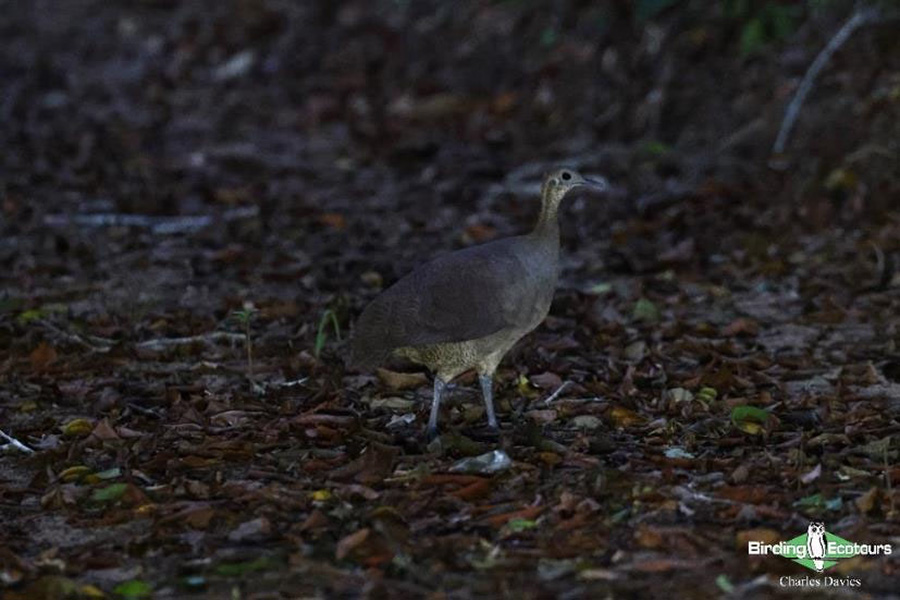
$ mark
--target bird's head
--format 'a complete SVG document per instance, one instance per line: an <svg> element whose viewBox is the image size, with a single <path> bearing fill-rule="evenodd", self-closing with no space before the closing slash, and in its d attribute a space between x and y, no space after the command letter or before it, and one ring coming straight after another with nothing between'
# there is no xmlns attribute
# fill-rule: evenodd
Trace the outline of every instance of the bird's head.
<svg viewBox="0 0 900 600"><path fill-rule="evenodd" d="M606 192L609 188L608 182L602 178L590 179L583 176L573 169L564 167L551 171L545 175L542 187L542 197L545 201L548 200L558 203L570 190L581 188L586 188L598 192Z"/></svg>

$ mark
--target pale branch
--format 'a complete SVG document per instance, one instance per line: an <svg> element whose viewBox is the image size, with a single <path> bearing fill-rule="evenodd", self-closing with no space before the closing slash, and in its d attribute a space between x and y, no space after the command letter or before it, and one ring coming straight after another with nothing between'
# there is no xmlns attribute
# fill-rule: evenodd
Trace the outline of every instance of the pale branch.
<svg viewBox="0 0 900 600"><path fill-rule="evenodd" d="M88 335L84 336L64 330L50 322L44 319L38 319L37 323L50 331L59 338L64 340L81 346L95 352L105 353L109 351L115 343L114 340Z"/></svg>
<svg viewBox="0 0 900 600"><path fill-rule="evenodd" d="M29 454L33 454L34 450L30 448L15 438L11 437L0 429L0 436L8 442L12 446L17 449L21 451Z"/></svg>
<svg viewBox="0 0 900 600"><path fill-rule="evenodd" d="M545 401L545 405L549 405L556 399L560 396L562 392L572 384L569 380L561 384L552 395L548 397Z"/></svg>
<svg viewBox="0 0 900 600"><path fill-rule="evenodd" d="M789 136L805 100L818 76L834 54L847 40L855 30L861 26L877 19L880 15L880 10L875 7L869 7L856 11L844 24L819 53L806 72L793 98L786 109L782 123L772 150L773 154L781 154L786 146Z"/></svg>
<svg viewBox="0 0 900 600"><path fill-rule="evenodd" d="M147 340L136 344L135 348L143 350L158 351L174 347L189 345L196 343L202 343L210 345L217 342L228 341L233 343L238 342L243 343L246 338L245 334L220 331L216 331L210 333L192 336L175 338L162 338Z"/></svg>

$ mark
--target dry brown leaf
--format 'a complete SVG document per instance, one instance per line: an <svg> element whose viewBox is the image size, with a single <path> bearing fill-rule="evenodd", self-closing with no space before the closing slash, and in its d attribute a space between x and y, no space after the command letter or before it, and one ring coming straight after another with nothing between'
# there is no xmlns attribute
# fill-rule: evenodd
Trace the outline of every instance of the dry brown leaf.
<svg viewBox="0 0 900 600"><path fill-rule="evenodd" d="M614 406L609 413L609 417L614 427L625 428L638 425L643 424L645 420L644 417L629 409L621 406Z"/></svg>
<svg viewBox="0 0 900 600"><path fill-rule="evenodd" d="M111 441L120 439L120 437L110 424L108 420L105 418L98 422L91 432L91 437L95 438L102 441Z"/></svg>
<svg viewBox="0 0 900 600"><path fill-rule="evenodd" d="M655 549L663 546L665 534L656 529L642 524L635 532L634 535L635 540L641 547L649 549Z"/></svg>
<svg viewBox="0 0 900 600"><path fill-rule="evenodd" d="M391 371L380 367L377 371L378 377L385 386L395 391L417 389L426 385L429 383L428 378L424 373L404 373Z"/></svg>
<svg viewBox="0 0 900 600"><path fill-rule="evenodd" d="M51 345L46 342L42 342L29 354L29 359L33 370L38 372L47 370L48 367L57 360L58 356L56 351Z"/></svg>
<svg viewBox="0 0 900 600"><path fill-rule="evenodd" d="M550 372L545 372L540 374L531 376L529 379L532 384L545 390L551 391L557 389L562 385L563 381L557 374Z"/></svg>
<svg viewBox="0 0 900 600"><path fill-rule="evenodd" d="M765 528L755 528L746 530L738 531L736 535L736 546L738 550L746 550L748 543L752 541L756 541L771 544L777 543L782 537L781 533L771 529Z"/></svg>
<svg viewBox="0 0 900 600"><path fill-rule="evenodd" d="M342 538L337 544L335 555L337 560L343 560L355 549L360 546L369 538L371 531L369 528L363 528Z"/></svg>
<svg viewBox="0 0 900 600"><path fill-rule="evenodd" d="M873 511L879 503L880 496L880 492L879 488L873 486L865 493L861 496L855 499L855 504L861 513L865 514Z"/></svg>
<svg viewBox="0 0 900 600"><path fill-rule="evenodd" d="M722 330L722 334L729 337L741 335L754 336L758 334L759 330L759 325L755 320L743 317L734 320Z"/></svg>

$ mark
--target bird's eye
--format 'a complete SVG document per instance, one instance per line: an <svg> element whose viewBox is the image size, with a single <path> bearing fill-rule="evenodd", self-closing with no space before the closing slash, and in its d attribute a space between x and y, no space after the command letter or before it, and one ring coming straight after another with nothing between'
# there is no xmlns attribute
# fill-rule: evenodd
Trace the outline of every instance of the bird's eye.
<svg viewBox="0 0 900 600"><path fill-rule="evenodd" d="M567 181L571 179L572 177L570 173L568 172L563 172L561 176L562 180Z"/></svg>

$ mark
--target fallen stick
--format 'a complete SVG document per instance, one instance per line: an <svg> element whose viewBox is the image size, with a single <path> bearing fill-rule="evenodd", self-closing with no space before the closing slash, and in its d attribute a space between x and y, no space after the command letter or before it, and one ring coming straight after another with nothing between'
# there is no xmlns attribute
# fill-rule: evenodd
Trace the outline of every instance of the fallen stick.
<svg viewBox="0 0 900 600"><path fill-rule="evenodd" d="M217 331L209 333L193 336L174 338L161 338L148 340L135 344L136 349L157 351L179 346L189 345L200 342L207 344L212 344L223 340L233 342L238 342L243 343L247 337L243 334L221 331Z"/></svg>
<svg viewBox="0 0 900 600"><path fill-rule="evenodd" d="M37 323L65 340L84 347L92 351L104 353L109 351L116 342L113 340L92 336L84 336L66 331L60 328L48 321L40 318Z"/></svg>
<svg viewBox="0 0 900 600"><path fill-rule="evenodd" d="M545 400L545 405L548 406L568 387L571 385L571 381L566 381L561 384L553 394Z"/></svg>
<svg viewBox="0 0 900 600"><path fill-rule="evenodd" d="M0 430L0 437L6 440L9 444L18 449L24 452L29 454L33 454L34 450L30 448L21 442Z"/></svg>
<svg viewBox="0 0 900 600"><path fill-rule="evenodd" d="M137 214L115 213L96 213L71 215L65 214L49 214L44 217L44 224L51 227L64 227L72 225L83 227L135 227L149 229L153 234L164 235L187 233L192 233L213 225L219 222L229 222L257 217L259 213L259 207L254 205L233 208L225 211L219 216L209 215L177 216L163 217Z"/></svg>
<svg viewBox="0 0 900 600"><path fill-rule="evenodd" d="M778 134L772 150L773 154L781 154L784 150L789 136L797 118L800 110L817 77L836 51L842 46L857 28L878 18L880 12L879 8L868 7L870 8L857 10L844 24L821 51L805 73L796 93L787 108Z"/></svg>

